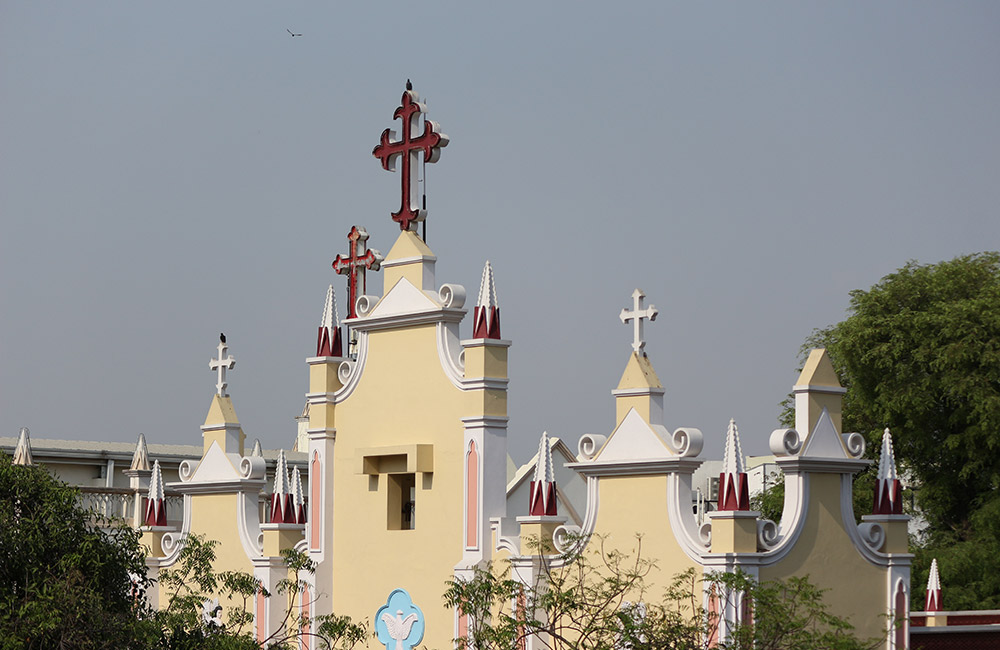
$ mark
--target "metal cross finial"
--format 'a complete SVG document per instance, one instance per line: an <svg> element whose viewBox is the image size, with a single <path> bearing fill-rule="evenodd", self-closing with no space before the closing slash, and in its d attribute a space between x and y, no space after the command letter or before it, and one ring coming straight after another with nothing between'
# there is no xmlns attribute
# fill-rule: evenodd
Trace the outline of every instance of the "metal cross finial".
<svg viewBox="0 0 1000 650"><path fill-rule="evenodd" d="M350 251L347 256L337 255L332 265L334 270L339 274L348 274L348 318L356 318L356 299L365 292L365 270L378 271L383 257L379 251L374 249L367 249L366 243L369 237L366 230L354 225L348 235Z"/></svg>
<svg viewBox="0 0 1000 650"><path fill-rule="evenodd" d="M218 395L223 397L227 396L226 389L228 385L226 378L226 369L230 370L234 368L235 364L235 360L233 356L226 356L228 349L226 343L220 342L218 346L218 357L210 360L210 369L217 371L218 377L216 386Z"/></svg>
<svg viewBox="0 0 1000 650"><path fill-rule="evenodd" d="M643 337L643 320L647 318L651 321L655 320L659 311L651 304L643 310L642 305L642 301L645 295L641 289L637 288L632 292L633 304L633 310L629 311L623 308L620 314L620 318L623 323L627 323L631 319L633 322L634 338L632 346L635 353L641 353L645 345L645 341Z"/></svg>
<svg viewBox="0 0 1000 650"><path fill-rule="evenodd" d="M427 212L418 200L419 155L423 156L423 163L434 163L440 158L440 149L448 145L448 136L440 132L440 126L431 120L423 119L423 133L419 133L419 117L426 112L426 105L419 102L419 97L408 82L407 90L403 93L400 106L396 108L393 119L400 119L402 123L402 134L399 140L394 140L396 133L391 129L385 129L380 138L380 142L373 150L373 155L380 160L384 169L394 172L396 159L401 160L401 205L398 211L392 214L392 219L400 224L401 231L415 230L417 223L424 220Z"/></svg>

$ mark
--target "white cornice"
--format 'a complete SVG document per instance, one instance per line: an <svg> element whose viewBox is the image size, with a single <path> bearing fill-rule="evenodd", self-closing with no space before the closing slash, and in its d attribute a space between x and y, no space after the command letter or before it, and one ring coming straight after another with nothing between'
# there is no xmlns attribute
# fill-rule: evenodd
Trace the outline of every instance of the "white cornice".
<svg viewBox="0 0 1000 650"><path fill-rule="evenodd" d="M794 385L792 388L793 393L807 393L805 392L841 395L846 394L847 390L845 387L810 384L805 385Z"/></svg>
<svg viewBox="0 0 1000 650"><path fill-rule="evenodd" d="M581 462L565 464L567 468L573 469L586 476L615 476L648 475L679 473L693 473L702 463L702 459L683 457L655 459L645 460Z"/></svg>
<svg viewBox="0 0 1000 650"><path fill-rule="evenodd" d="M436 308L405 313L350 319L343 321L353 329L362 332L366 332L414 326L436 324L440 322L460 322L467 312L463 309Z"/></svg>
<svg viewBox="0 0 1000 650"><path fill-rule="evenodd" d="M437 258L434 254L430 255L421 255L397 258L390 260L384 260L380 263L382 268L389 268L416 263L431 262L436 262Z"/></svg>
<svg viewBox="0 0 1000 650"><path fill-rule="evenodd" d="M610 392L615 397L647 396L652 395L661 396L665 394L665 388L659 387L647 387L643 388L631 388L615 389Z"/></svg>
<svg viewBox="0 0 1000 650"><path fill-rule="evenodd" d="M167 484L168 488L186 495L205 494L231 494L254 491L258 492L265 487L265 479L233 479L208 483L174 482Z"/></svg>
<svg viewBox="0 0 1000 650"><path fill-rule="evenodd" d="M774 462L786 473L812 472L817 473L847 473L854 474L871 465L873 461L864 459L845 459L802 457L777 457Z"/></svg>

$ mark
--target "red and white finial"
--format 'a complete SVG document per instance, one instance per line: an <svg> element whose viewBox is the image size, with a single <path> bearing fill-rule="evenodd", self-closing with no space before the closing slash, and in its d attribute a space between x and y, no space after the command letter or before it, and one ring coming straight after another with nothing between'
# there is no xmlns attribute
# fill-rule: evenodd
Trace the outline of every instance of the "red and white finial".
<svg viewBox="0 0 1000 650"><path fill-rule="evenodd" d="M21 427L14 452L12 464L16 465L29 466L33 464L33 460L30 443L30 433L28 427Z"/></svg>
<svg viewBox="0 0 1000 650"><path fill-rule="evenodd" d="M478 300L474 311L473 338L480 339L500 339L500 313L495 286L493 270L490 261L487 260L484 267Z"/></svg>
<svg viewBox="0 0 1000 650"><path fill-rule="evenodd" d="M749 510L749 495L747 473L746 475L738 430L735 420L731 419L728 428L726 438L722 472L719 478L718 510L745 511Z"/></svg>
<svg viewBox="0 0 1000 650"><path fill-rule="evenodd" d="M635 354L641 354L645 345L643 320L648 319L653 322L658 314L658 310L651 303L648 307L642 308L642 302L645 297L644 293L641 289L637 288L632 292L633 304L633 309L630 311L623 308L619 315L622 322L627 324L629 320L633 321L634 336L632 346Z"/></svg>
<svg viewBox="0 0 1000 650"><path fill-rule="evenodd" d="M419 102L419 96L411 87L409 83L402 96L401 104L394 112L393 119L400 119L402 123L402 137L397 141L395 131L387 128L382 133L379 144L373 149L373 156L379 159L384 169L395 172L396 159L401 160L401 204L399 210L392 214L392 219L398 223L403 231L416 230L416 224L426 218L426 211L420 203L419 186L420 155L425 163L435 163L440 157L440 150L449 144L449 137L440 131L440 126L433 121L424 118L422 134L414 135L420 130L419 117L426 112L426 105Z"/></svg>
<svg viewBox="0 0 1000 650"><path fill-rule="evenodd" d="M883 435L877 478L874 488L873 514L880 515L894 515L903 514L902 503L901 484L897 474L890 430L886 428Z"/></svg>
<svg viewBox="0 0 1000 650"><path fill-rule="evenodd" d="M936 557L932 562L929 575L926 593L925 611L929 613L942 611L942 591Z"/></svg>
<svg viewBox="0 0 1000 650"><path fill-rule="evenodd" d="M289 489L289 482L286 459L284 450L279 450L275 474L273 491L271 499L271 523L294 523L294 516L292 511L291 496Z"/></svg>
<svg viewBox="0 0 1000 650"><path fill-rule="evenodd" d="M529 515L534 516L556 516L558 512L556 493L556 486L551 451L551 444L547 432L543 432L540 441L534 477L530 485Z"/></svg>
<svg viewBox="0 0 1000 650"><path fill-rule="evenodd" d="M291 494L293 523L304 524L306 515L305 510L302 485L300 473L297 466L293 470L291 480Z"/></svg>
<svg viewBox="0 0 1000 650"><path fill-rule="evenodd" d="M318 332L316 356L321 357L342 357L342 344L339 325L339 317L333 284L328 287L321 323Z"/></svg>
<svg viewBox="0 0 1000 650"><path fill-rule="evenodd" d="M150 526L167 526L165 508L162 474L158 460L154 462L146 506L144 521L145 525Z"/></svg>

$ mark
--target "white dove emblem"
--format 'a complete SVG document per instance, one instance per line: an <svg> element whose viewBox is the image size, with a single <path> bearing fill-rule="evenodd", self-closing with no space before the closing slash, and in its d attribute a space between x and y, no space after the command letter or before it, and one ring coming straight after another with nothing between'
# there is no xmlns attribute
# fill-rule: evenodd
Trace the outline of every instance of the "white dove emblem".
<svg viewBox="0 0 1000 650"><path fill-rule="evenodd" d="M387 612L382 614L381 620L385 622L388 633L391 639L396 641L395 650L404 650L403 641L409 636L412 626L418 619L417 613L411 613L404 618L402 610L397 610L395 618Z"/></svg>

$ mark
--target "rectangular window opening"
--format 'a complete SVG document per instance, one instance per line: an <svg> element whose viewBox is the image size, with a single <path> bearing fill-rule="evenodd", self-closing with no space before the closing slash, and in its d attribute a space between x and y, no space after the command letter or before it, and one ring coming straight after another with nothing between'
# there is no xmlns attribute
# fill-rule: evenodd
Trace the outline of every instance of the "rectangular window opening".
<svg viewBox="0 0 1000 650"><path fill-rule="evenodd" d="M415 473L387 474L387 529L392 530L411 530L415 528L415 496L416 488Z"/></svg>

